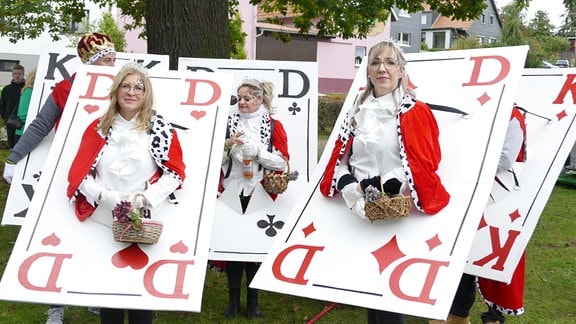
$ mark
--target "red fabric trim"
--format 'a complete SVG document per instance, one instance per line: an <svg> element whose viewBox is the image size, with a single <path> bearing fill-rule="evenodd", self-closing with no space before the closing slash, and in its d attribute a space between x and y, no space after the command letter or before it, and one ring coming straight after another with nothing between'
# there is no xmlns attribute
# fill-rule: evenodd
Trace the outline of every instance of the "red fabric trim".
<svg viewBox="0 0 576 324"><path fill-rule="evenodd" d="M71 90L72 84L71 80L66 79L57 83L52 91L51 95L52 95L54 101L59 108L61 112L60 117L64 109ZM55 124L55 130L57 130L59 123L60 119L59 117ZM76 74L72 74L72 80L74 79Z"/></svg>
<svg viewBox="0 0 576 324"><path fill-rule="evenodd" d="M329 160L326 167L322 178L320 184L320 191L323 195L327 197L331 196L332 182L334 175L337 163L339 158L340 152L344 144L339 136L336 141ZM347 148L346 152L348 152L350 147L352 147L353 138L350 137L347 144Z"/></svg>

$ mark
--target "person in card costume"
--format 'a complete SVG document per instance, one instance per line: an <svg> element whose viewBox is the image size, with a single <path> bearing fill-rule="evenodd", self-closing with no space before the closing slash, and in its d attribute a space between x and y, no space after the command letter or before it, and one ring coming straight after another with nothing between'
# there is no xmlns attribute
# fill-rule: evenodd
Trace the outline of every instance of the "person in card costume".
<svg viewBox="0 0 576 324"><path fill-rule="evenodd" d="M523 303L525 276L525 253L523 253L509 284L467 274L463 274L453 301L448 319L446 321L430 320L429 324L447 323L452 324L470 324L470 312L476 298L476 287L488 306L488 311L481 315L482 324L505 324L505 314L512 315L520 315L524 313ZM526 128L524 116L518 108L514 106L507 130L506 135L498 166L498 171L513 170L514 162L524 162L525 156L525 150Z"/></svg>
<svg viewBox="0 0 576 324"><path fill-rule="evenodd" d="M37 147L40 142L50 133L53 128L57 129L59 121L66 104L72 85L75 74L69 79L63 80L56 84L40 110L33 121L28 125L18 141L11 150L9 155L5 162L3 177L8 184L10 185L16 168L16 164ZM83 64L99 65L104 66L115 66L116 51L110 37L104 34L93 32L95 33L86 34L81 37L77 45L77 54ZM59 324L63 323L64 313L65 306L56 305L52 305L47 312L47 323L52 324ZM92 312L98 312L98 308L88 308Z"/></svg>
<svg viewBox="0 0 576 324"><path fill-rule="evenodd" d="M242 212L245 212L256 194L268 195L264 190L262 184L264 168L272 171L281 172L285 170L289 159L287 135L281 122L271 117L276 111L272 104L274 96L274 84L268 81L260 81L253 79L244 80L237 90L238 112L228 117L228 125L224 149L223 162L219 188L220 194L225 190L234 190L233 199L240 199ZM258 303L258 289L248 288L261 263L250 262L226 261L223 266L227 274L229 294L229 304L224 314L226 318L235 317L240 307L240 296L242 277L245 270L247 281L247 308L246 317L251 318L256 318L261 316ZM270 194L271 199L276 199L277 194Z"/></svg>
<svg viewBox="0 0 576 324"><path fill-rule="evenodd" d="M419 211L432 215L437 213L449 203L450 195L445 189L436 173L441 157L441 152L438 140L439 132L436 121L429 107L424 103L416 100L414 93L408 86L405 67L407 63L398 47L391 41L382 41L371 48L368 55L367 84L354 107L347 113L320 184L320 190L323 195L333 197L340 193L352 213L364 220L369 221L364 212L365 201L364 192L370 186L381 189L381 183L387 195L400 195L409 189L414 204ZM404 323L404 315L391 312L367 309L368 323Z"/></svg>
<svg viewBox="0 0 576 324"><path fill-rule="evenodd" d="M75 74L69 79L65 79L56 84L40 110L33 121L27 127L22 135L11 151L5 162L5 168L3 174L4 178L10 185L17 163L37 147L40 142L50 133L53 128L57 129L59 121L66 104L72 85ZM96 32L82 36L77 45L77 53L83 64L99 65L104 66L115 66L116 51L110 37L104 34Z"/></svg>
<svg viewBox="0 0 576 324"><path fill-rule="evenodd" d="M114 79L109 95L110 101L108 109L104 115L91 123L84 132L77 154L72 163L69 171L67 195L71 203L75 204L76 215L81 222L101 210L112 224L111 212L122 202L132 202L132 208L150 210L153 217L174 191L182 186L185 176L185 165L182 158L182 150L176 132L169 122L155 112L152 85L147 71L140 63L132 62L123 66ZM100 308L100 323L123 323L124 310ZM130 323L153 323L153 312L148 310L128 310Z"/></svg>

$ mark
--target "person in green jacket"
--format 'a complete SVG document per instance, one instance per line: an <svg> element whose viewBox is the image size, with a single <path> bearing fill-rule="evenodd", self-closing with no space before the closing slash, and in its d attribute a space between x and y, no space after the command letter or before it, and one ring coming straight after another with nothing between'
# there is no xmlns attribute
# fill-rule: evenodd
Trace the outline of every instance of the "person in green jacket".
<svg viewBox="0 0 576 324"><path fill-rule="evenodd" d="M18 116L25 124L27 116L35 80L36 73L36 69L32 69L27 76L24 86L22 89L19 101L17 117ZM24 126L20 127L22 128L16 129L15 134L15 143L17 143L24 131Z"/></svg>

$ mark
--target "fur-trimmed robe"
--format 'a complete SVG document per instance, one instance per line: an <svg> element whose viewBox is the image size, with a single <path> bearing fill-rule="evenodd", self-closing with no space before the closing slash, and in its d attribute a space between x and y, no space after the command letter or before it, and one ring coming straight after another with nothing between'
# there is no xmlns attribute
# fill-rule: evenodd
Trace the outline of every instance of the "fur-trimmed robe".
<svg viewBox="0 0 576 324"><path fill-rule="evenodd" d="M75 203L75 211L79 220L83 221L90 217L96 208L89 203L86 198L78 189L85 177L92 176L99 159L102 155L102 150L106 143L108 138L98 131L97 126L101 119L96 119L85 130L78 152L71 165L68 177L69 184L67 190L67 196L71 202ZM149 132L150 144L149 149L150 153L159 169L153 178L149 180L151 184L156 181L160 177L162 173L169 173L182 184L185 178L185 165L183 161L181 148L176 131L172 127L161 115L156 115L152 118Z"/></svg>
<svg viewBox="0 0 576 324"><path fill-rule="evenodd" d="M441 152L438 140L439 132L436 121L430 109L425 103L421 102L410 96L404 96L400 105L400 110L396 118L402 165L407 177L411 195L417 209L427 214L435 214L448 204L450 196L442 184L440 179L436 173L441 157ZM348 113L342 125L329 161L320 184L320 191L326 196L333 196L338 192L336 188L337 182L335 170L340 164L345 155L350 154L354 135L354 127L350 123L356 108L355 106Z"/></svg>

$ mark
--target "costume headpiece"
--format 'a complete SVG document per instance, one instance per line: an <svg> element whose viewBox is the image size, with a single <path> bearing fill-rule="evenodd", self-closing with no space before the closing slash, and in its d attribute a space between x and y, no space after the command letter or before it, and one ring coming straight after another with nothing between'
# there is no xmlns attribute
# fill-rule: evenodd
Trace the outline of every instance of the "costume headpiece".
<svg viewBox="0 0 576 324"><path fill-rule="evenodd" d="M81 60L85 64L92 64L101 58L111 53L115 53L114 45L112 42L110 37L106 35L99 33L95 32L91 34L87 34L83 36L78 43L77 48L77 53Z"/></svg>

